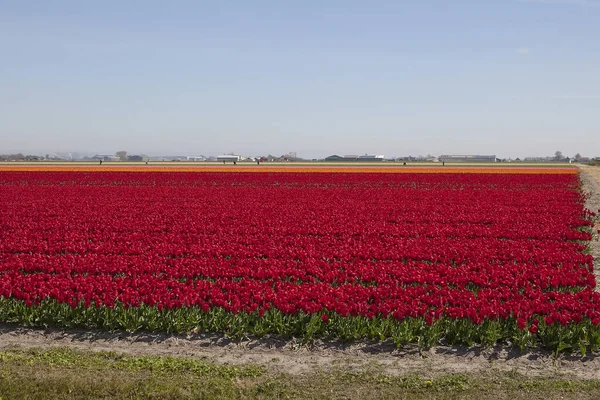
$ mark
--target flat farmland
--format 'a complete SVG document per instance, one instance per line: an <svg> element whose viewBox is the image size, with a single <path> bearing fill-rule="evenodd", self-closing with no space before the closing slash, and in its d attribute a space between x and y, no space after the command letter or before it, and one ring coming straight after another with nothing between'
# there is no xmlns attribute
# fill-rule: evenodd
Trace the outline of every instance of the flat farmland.
<svg viewBox="0 0 600 400"><path fill-rule="evenodd" d="M221 333L234 338L270 335L315 340L391 340L398 347L413 343L423 348L443 344L490 345L506 342L524 349L537 346L553 350L595 351L600 345L600 294L596 293L592 258L587 249L596 215L585 208L577 169L469 169L402 170L398 173L314 169L275 171L172 171L58 170L3 170L0 175L0 320L28 326L50 326L176 333Z"/></svg>

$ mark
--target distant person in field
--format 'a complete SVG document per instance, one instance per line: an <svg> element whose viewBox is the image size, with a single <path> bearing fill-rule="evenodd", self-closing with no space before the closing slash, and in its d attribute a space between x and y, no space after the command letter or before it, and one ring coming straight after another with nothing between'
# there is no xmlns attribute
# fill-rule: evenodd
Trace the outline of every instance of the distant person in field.
<svg viewBox="0 0 600 400"><path fill-rule="evenodd" d="M256 161L257 165L260 165L260 159L257 159Z"/></svg>
<svg viewBox="0 0 600 400"><path fill-rule="evenodd" d="M103 162L103 160L100 160L99 163L101 166Z"/></svg>

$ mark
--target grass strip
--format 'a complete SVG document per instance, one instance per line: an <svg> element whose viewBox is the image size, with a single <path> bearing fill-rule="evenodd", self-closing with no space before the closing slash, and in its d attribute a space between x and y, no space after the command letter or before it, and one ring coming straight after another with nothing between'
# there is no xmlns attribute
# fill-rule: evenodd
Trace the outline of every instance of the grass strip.
<svg viewBox="0 0 600 400"><path fill-rule="evenodd" d="M278 372L270 372L264 367L249 365L235 367L218 365L186 358L120 355L113 352L91 352L60 348L44 350L39 349L23 350L16 349L0 351L0 399L25 398L66 399L100 398L109 399L198 399L260 398L264 399L287 398L292 399L353 398L374 399L386 398L415 399L437 398L442 399L554 399L592 399L600 397L600 381L576 379L560 376L532 378L513 371L505 372L490 370L485 372L464 374L448 374L428 377L416 374L397 376L381 373L376 365L367 366L362 372L342 369L318 370L302 375L294 375Z"/></svg>

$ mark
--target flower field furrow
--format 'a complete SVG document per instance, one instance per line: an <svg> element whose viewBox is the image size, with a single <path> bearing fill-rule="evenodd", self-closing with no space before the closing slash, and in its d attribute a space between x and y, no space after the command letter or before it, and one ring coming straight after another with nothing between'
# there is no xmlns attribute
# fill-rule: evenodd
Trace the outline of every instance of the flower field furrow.
<svg viewBox="0 0 600 400"><path fill-rule="evenodd" d="M574 347L583 351L600 347L600 294L594 291L593 257L586 253L596 215L584 209L578 175L557 170L553 173L438 173L250 172L183 172L55 171L0 171L0 320L32 325L88 326L108 329L224 332L232 336L272 334L349 339L392 339L399 345L415 341L425 347L439 342L492 344L501 339L521 346L540 345L558 350Z"/></svg>

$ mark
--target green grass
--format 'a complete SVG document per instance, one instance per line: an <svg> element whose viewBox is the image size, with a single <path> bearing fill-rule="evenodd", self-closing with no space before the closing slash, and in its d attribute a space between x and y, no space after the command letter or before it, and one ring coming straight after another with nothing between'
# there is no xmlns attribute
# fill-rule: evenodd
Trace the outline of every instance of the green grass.
<svg viewBox="0 0 600 400"><path fill-rule="evenodd" d="M561 376L531 378L516 372L503 372L491 370L477 374L448 374L431 377L415 375L394 376L382 373L375 364L358 371L344 369L318 370L302 375L292 375L276 370L255 365L235 366L218 365L195 359L151 356L127 356L109 352L86 352L63 348L22 350L16 349L0 351L0 399L83 399L93 398L116 399L184 399L201 398L212 399L249 398L272 399L286 398L319 399L325 398L398 399L521 399L592 399L600 397L600 381L572 379Z"/></svg>
<svg viewBox="0 0 600 400"><path fill-rule="evenodd" d="M11 350L0 352L0 362L24 365L43 365L51 367L74 366L80 369L88 369L119 370L133 372L146 371L159 374L177 373L175 374L188 373L213 378L226 378L230 379L256 377L263 375L265 371L264 367L253 365L247 365L242 367L225 365L219 366L194 359L153 356L129 356L112 352L87 352L77 351L67 348L54 348L48 350L34 349L25 351L19 350Z"/></svg>

